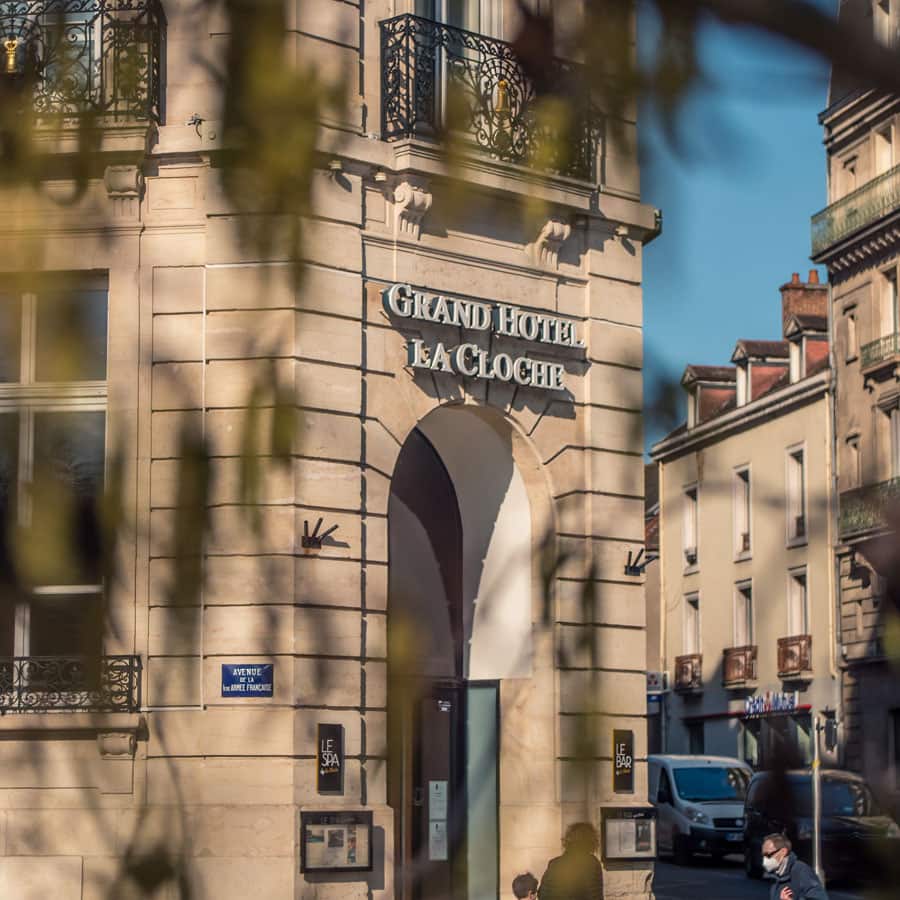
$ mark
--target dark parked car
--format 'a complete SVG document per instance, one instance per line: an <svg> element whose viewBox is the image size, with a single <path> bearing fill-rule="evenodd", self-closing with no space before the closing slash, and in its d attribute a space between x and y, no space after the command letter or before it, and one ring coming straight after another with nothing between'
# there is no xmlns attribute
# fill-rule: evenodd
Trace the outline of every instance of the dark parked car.
<svg viewBox="0 0 900 900"><path fill-rule="evenodd" d="M822 860L827 879L862 878L888 849L894 854L900 849L900 829L891 818L881 813L865 780L853 773L836 770L822 770ZM750 781L745 802L744 848L747 876L758 878L763 874L760 857L762 841L767 834L781 831L788 835L799 858L811 864L813 855L812 784L810 770L784 772L758 772Z"/></svg>

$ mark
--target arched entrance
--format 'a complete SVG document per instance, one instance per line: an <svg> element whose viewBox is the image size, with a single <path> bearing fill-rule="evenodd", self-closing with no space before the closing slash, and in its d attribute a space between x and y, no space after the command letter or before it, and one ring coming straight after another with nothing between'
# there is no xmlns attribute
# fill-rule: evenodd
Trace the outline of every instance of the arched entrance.
<svg viewBox="0 0 900 900"><path fill-rule="evenodd" d="M515 461L513 429L499 416L475 407L449 406L433 411L410 433L396 462L389 504L389 801L394 809L398 896L408 900L439 898L490 900L500 894L500 750L504 716L502 686L507 679L530 679L533 672L533 518L526 483Z"/></svg>

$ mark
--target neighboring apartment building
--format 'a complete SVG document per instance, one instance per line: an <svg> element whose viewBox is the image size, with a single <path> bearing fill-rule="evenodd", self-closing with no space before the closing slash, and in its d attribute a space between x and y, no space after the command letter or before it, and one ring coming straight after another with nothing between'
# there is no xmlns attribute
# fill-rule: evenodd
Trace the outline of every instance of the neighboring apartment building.
<svg viewBox="0 0 900 900"><path fill-rule="evenodd" d="M95 503L105 477L127 500L113 581L97 565L77 570L14 554L16 596L5 579L0 682L0 896L133 897L120 878L124 861L134 876L190 884L197 898L497 898L520 870L542 871L573 820L598 821L603 807L646 806L645 615L643 577L622 572L643 541L641 245L658 234L658 212L641 203L636 151L609 142L613 130L634 137L635 121L612 122L585 105L576 155L560 173L540 168L548 123L533 116L533 87L509 50L520 7L510 0L437 5L404 0L290 2L286 60L343 78L350 101L339 119L322 123L304 235L305 279L297 289L283 244L264 254L242 243L242 223L221 189L225 147L216 65L248 50L219 6L190 0L0 0L2 101L31 105L48 137L41 189L9 188L0 197L0 342L0 501L11 540L72 514L82 544L96 540ZM201 472L196 441L209 442L213 475L199 593L182 508ZM472 120L450 170L435 143L451 78ZM650 861L606 861L606 890L623 899L650 896ZM67 167L81 115L96 129L83 193L75 193ZM273 434L270 409L286 402L267 387L274 371L299 419L293 432ZM614 774L613 728L633 735L633 784ZM67 359L45 352L56 329L86 351ZM64 135L47 130L42 115L64 111ZM522 214L537 197L547 205L541 222ZM246 461L262 456L263 475L250 484ZM104 635L92 628L104 606L110 614ZM109 78L124 62L132 84ZM287 440L288 463L269 459ZM584 735L597 738L585 763ZM462 180L474 191L455 203Z"/></svg>
<svg viewBox="0 0 900 900"><path fill-rule="evenodd" d="M645 577L646 612L647 621L646 662L648 673L648 753L662 753L664 744L663 723L663 695L666 689L666 680L663 673L661 633L659 540L660 514L658 468L657 463L650 463L645 466L645 551L638 564L643 566Z"/></svg>
<svg viewBox="0 0 900 900"><path fill-rule="evenodd" d="M884 656L886 576L896 568L897 552L884 515L900 492L900 307L897 293L900 263L900 98L863 87L839 70L832 71L827 109L820 116L827 155L828 206L812 218L812 259L827 267L831 286L831 321L835 371L835 451L839 512L836 547L840 617L839 646L843 688L842 740L845 766L862 771L880 790L900 798L900 677ZM900 7L896 0L881 0L872 3L844 2L839 10L843 27L870 29L881 42L900 48L897 41Z"/></svg>
<svg viewBox="0 0 900 900"><path fill-rule="evenodd" d="M758 767L778 761L810 762L813 714L836 706L839 696L834 653L834 617L831 553L829 390L827 326L827 290L813 271L805 284L796 276L781 288L783 340L738 340L729 366L687 365L682 381L687 397L687 423L653 446L651 454L659 466L661 655L671 691L666 697L666 752L735 755Z"/></svg>

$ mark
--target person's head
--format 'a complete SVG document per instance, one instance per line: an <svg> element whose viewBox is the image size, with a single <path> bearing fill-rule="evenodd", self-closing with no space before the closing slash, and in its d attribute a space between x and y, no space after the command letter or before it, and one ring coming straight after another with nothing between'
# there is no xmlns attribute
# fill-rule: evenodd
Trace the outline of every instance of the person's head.
<svg viewBox="0 0 900 900"><path fill-rule="evenodd" d="M575 822L567 828L563 842L565 852L571 852L593 854L599 849L599 840L597 832L593 825L588 822Z"/></svg>
<svg viewBox="0 0 900 900"><path fill-rule="evenodd" d="M538 881L532 873L528 872L519 875L515 877L512 883L512 888L514 896L520 900L533 900L537 897Z"/></svg>
<svg viewBox="0 0 900 900"><path fill-rule="evenodd" d="M764 869L769 872L774 872L779 868L784 860L789 855L792 846L790 840L783 834L775 834L765 836L762 845L762 864Z"/></svg>

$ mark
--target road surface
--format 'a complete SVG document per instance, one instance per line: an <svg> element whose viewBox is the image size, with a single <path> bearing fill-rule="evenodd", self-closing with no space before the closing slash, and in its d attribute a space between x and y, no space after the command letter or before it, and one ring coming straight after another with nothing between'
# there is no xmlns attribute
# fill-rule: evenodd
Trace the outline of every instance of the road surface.
<svg viewBox="0 0 900 900"><path fill-rule="evenodd" d="M726 859L721 865L699 858L690 866L676 866L668 862L658 861L655 868L654 890L657 900L768 900L770 885L768 881L753 880L746 877L740 857ZM829 900L864 900L863 894L851 888L828 886Z"/></svg>

